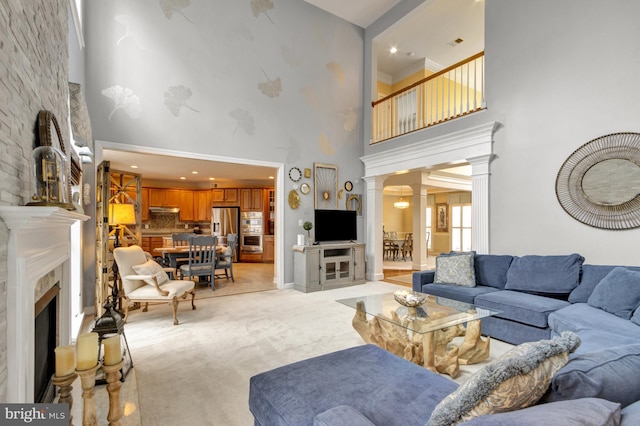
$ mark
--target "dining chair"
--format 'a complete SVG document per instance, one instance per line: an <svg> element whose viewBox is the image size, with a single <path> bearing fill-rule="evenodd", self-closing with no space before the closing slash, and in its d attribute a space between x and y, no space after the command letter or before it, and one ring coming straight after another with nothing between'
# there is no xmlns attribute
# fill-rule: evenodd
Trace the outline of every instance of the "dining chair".
<svg viewBox="0 0 640 426"><path fill-rule="evenodd" d="M227 234L227 247L225 248L223 253L218 253L216 256L216 261L215 270L223 269L225 273L225 276L227 279L231 278L232 282L235 282L233 271L233 265L236 247L238 239L237 234Z"/></svg>
<svg viewBox="0 0 640 426"><path fill-rule="evenodd" d="M413 244L413 238L412 233L406 233L405 236L404 240L402 244L401 249L403 260L407 261L407 252L412 259Z"/></svg>
<svg viewBox="0 0 640 426"><path fill-rule="evenodd" d="M172 241L172 247L184 247L189 246L189 238L196 234L190 233L174 233L171 235ZM179 276L178 272L181 271L180 267L185 264L188 263L188 259L186 258L177 258L175 268L176 266L176 278L180 279L183 278Z"/></svg>
<svg viewBox="0 0 640 426"><path fill-rule="evenodd" d="M195 276L200 277L209 277L209 279L212 290L215 290L214 281L214 272L217 240L216 236L192 236L189 240L189 251L188 262L180 267L181 275L183 277L187 276L190 281Z"/></svg>

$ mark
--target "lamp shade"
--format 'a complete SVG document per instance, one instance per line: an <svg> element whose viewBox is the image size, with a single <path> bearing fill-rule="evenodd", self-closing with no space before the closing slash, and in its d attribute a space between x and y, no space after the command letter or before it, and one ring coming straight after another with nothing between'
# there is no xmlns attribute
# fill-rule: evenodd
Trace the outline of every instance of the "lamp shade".
<svg viewBox="0 0 640 426"><path fill-rule="evenodd" d="M109 203L109 212L108 217L109 225L115 226L120 225L131 225L136 224L136 220L134 206L133 204L127 204Z"/></svg>

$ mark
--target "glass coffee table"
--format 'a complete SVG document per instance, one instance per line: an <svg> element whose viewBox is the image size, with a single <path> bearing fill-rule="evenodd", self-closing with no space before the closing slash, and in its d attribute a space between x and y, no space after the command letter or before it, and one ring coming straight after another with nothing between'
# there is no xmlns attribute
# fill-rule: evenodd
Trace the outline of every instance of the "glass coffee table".
<svg viewBox="0 0 640 426"><path fill-rule="evenodd" d="M459 365L473 364L489 359L490 337L481 338L481 319L501 313L497 311L441 297L404 290L393 293L377 294L336 300L340 303L356 310L352 325L366 343L375 344L395 354L435 372L447 374L455 378L459 372ZM460 345L453 345L452 340L460 335L465 337Z"/></svg>

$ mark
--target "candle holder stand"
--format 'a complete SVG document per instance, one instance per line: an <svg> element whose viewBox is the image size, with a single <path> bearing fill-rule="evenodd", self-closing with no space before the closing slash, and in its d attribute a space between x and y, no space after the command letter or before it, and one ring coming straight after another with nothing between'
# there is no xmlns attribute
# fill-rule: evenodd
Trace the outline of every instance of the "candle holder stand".
<svg viewBox="0 0 640 426"><path fill-rule="evenodd" d="M84 370L76 370L76 372L80 377L83 391L82 395L83 399L83 418L82 422L83 426L94 426L98 425L94 396L94 390L97 370L101 367L101 363L97 363L94 367Z"/></svg>
<svg viewBox="0 0 640 426"><path fill-rule="evenodd" d="M107 419L109 422L109 426L121 426L121 419L123 414L122 407L120 403L120 391L122 384L120 380L121 376L121 370L125 360L121 360L119 363L112 365L103 365L102 368L105 373L107 385L106 387L109 395L109 409Z"/></svg>
<svg viewBox="0 0 640 426"><path fill-rule="evenodd" d="M71 415L73 403L72 388L73 390L72 384L78 376L75 372L65 376L56 376L55 373L52 377L52 383L59 388L59 403L67 403L69 407L69 424L72 425L72 415Z"/></svg>

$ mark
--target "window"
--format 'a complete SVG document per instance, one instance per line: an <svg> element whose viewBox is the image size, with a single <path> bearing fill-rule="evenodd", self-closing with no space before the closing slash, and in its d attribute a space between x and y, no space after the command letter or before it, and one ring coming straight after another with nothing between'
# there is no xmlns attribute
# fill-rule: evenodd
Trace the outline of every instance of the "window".
<svg viewBox="0 0 640 426"><path fill-rule="evenodd" d="M471 204L464 204L460 205L451 205L451 239L452 237L451 246L453 251L471 251L471 215L472 209Z"/></svg>

